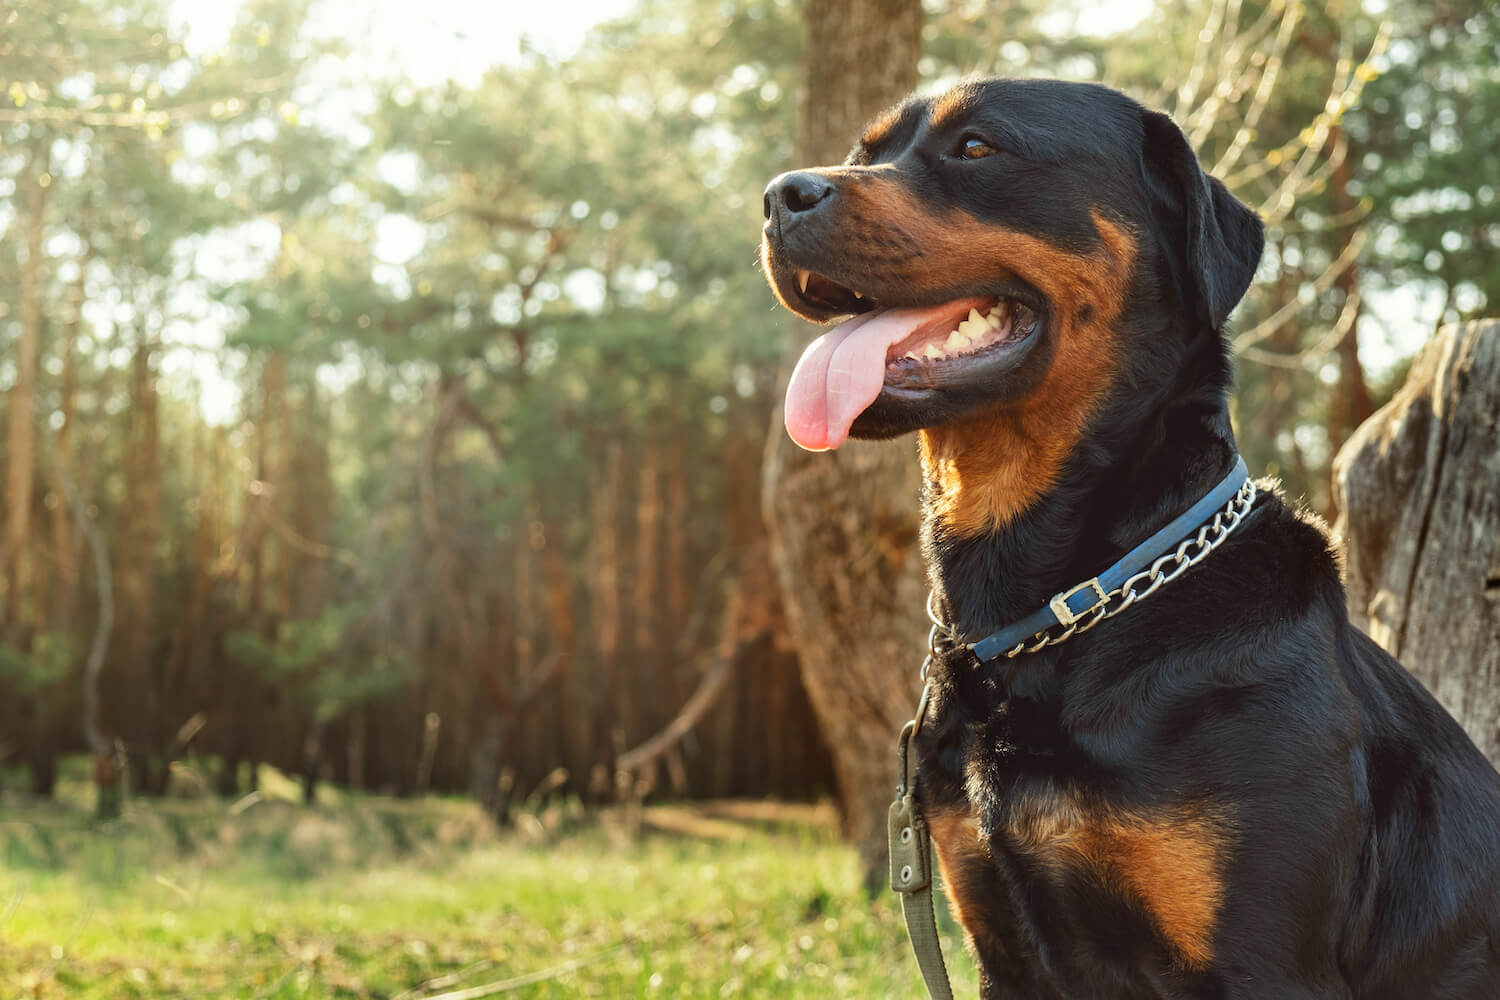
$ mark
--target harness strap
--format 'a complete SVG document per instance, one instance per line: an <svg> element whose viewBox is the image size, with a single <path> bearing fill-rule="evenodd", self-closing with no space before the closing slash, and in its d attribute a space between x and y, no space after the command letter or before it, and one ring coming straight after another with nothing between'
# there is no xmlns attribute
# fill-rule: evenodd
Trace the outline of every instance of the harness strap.
<svg viewBox="0 0 1500 1000"><path fill-rule="evenodd" d="M898 742L898 785L895 799L890 807L888 827L891 884L900 897L908 935L931 1000L954 1000L937 930L932 892L932 850L930 833L915 800L915 757L910 751L910 743L924 716L931 687L930 681L925 684L915 717L904 726Z"/></svg>

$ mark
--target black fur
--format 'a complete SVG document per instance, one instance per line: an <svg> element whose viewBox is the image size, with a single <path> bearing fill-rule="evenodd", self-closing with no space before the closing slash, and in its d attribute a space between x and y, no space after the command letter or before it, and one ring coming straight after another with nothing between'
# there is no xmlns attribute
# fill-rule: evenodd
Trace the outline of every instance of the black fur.
<svg viewBox="0 0 1500 1000"><path fill-rule="evenodd" d="M1262 998L1266 1000L1492 1000L1500 995L1500 777L1432 696L1348 620L1337 560L1323 529L1265 483L1251 515L1217 552L1147 600L1060 646L984 667L958 652L936 664L932 705L918 737L920 795L927 813L975 810L990 860L952 872L971 902L965 912L986 998ZM1084 254L1095 241L1090 207L1124 222L1141 237L1135 276L1116 326L1122 350L1118 377L1050 491L1002 530L980 537L952 537L930 517L923 537L941 607L962 637L974 641L1040 607L1050 595L1096 574L1190 504L1227 473L1236 455L1226 402L1230 368L1220 328L1252 278L1262 244L1260 222L1202 169L1172 121L1104 88L1047 81L970 83L964 115L941 131L928 128L930 101L911 100L875 148L856 147L852 165L889 164L934 215L954 207ZM1210 802L1226 816L1222 905L1213 926L1211 962L1183 962L1136 898L1087 874L1042 870L1012 828L1019 805L1063 793L1098 809L1148 812ZM1006 146L984 170L952 168L941 155L969 132ZM838 262L803 260L799 265L837 276ZM932 302L955 289L918 289L912 298ZM934 407L925 425L949 417Z"/></svg>

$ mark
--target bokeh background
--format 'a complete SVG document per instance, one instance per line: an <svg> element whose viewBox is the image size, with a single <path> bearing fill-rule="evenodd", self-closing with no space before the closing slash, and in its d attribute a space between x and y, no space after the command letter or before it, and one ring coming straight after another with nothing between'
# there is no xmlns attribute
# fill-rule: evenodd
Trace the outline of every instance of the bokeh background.
<svg viewBox="0 0 1500 1000"><path fill-rule="evenodd" d="M540 3L11 0L0 2L0 682L0 809L25 810L30 849L50 799L146 821L187 799L238 807L278 795L320 805L439 795L473 802L492 826L541 838L566 816L670 800L850 801L807 691L773 570L763 466L778 442L778 370L810 333L779 314L756 266L762 187L813 145L803 131L820 54L804 43L819 0L605 0ZM1175 113L1211 170L1268 220L1268 254L1233 327L1239 435L1248 461L1330 516L1329 459L1351 431L1399 385L1409 359L1439 324L1494 311L1500 296L1500 16L1478 0L1138 0L1115 2L925 0L911 78L930 91L971 73L1101 80ZM848 29L879 33L878 16Z"/></svg>

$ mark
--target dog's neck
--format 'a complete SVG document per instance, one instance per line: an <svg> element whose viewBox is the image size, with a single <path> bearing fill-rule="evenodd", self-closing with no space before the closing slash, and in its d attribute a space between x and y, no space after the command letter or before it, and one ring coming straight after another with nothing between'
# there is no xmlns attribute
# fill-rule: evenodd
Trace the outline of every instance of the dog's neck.
<svg viewBox="0 0 1500 1000"><path fill-rule="evenodd" d="M1003 413L971 426L923 432L922 453L926 478L923 537L933 584L948 624L972 642L1033 612L1055 594L1096 575L1206 494L1234 465L1236 451L1229 420L1222 357L1202 359L1197 379L1147 398L1135 397L1108 401L1089 422L1086 431L1040 489L1025 478L1048 443L1031 435L1001 433L1006 447L1021 449L1019 454L996 447L995 429L1006 424ZM1035 494L981 532L966 524L957 532L951 519L953 489L979 486L989 469L993 488Z"/></svg>

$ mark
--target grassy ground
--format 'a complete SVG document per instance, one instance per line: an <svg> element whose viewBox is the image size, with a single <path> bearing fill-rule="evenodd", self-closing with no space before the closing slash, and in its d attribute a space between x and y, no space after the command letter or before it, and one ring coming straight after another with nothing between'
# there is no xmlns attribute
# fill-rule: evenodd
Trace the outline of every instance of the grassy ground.
<svg viewBox="0 0 1500 1000"><path fill-rule="evenodd" d="M438 996L871 998L924 996L895 902L883 896L872 904L859 893L854 855L834 835L829 811L757 802L665 807L588 822L565 808L526 818L517 832L498 836L467 802L347 798L309 810L275 798L234 808L214 801L131 803L123 820L98 829L81 803L0 805L0 999L118 1000L122 998L429 998ZM960 995L976 993L972 971L951 933L945 943Z"/></svg>

